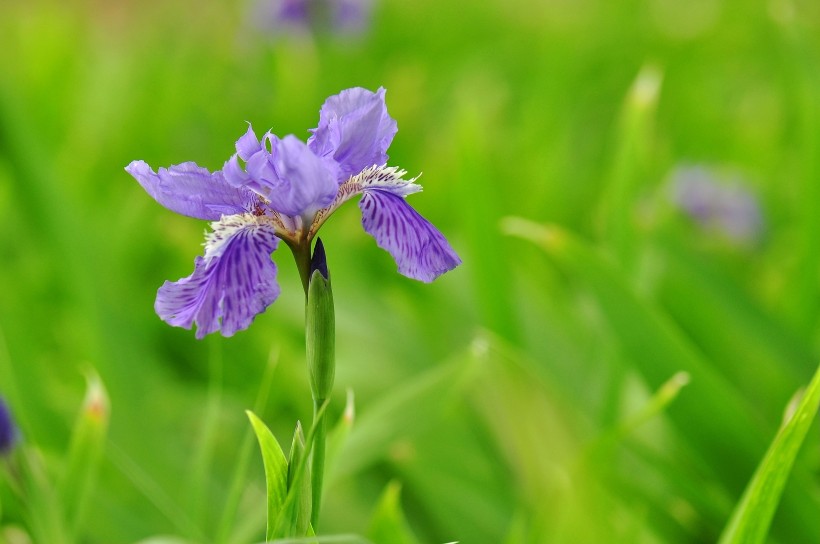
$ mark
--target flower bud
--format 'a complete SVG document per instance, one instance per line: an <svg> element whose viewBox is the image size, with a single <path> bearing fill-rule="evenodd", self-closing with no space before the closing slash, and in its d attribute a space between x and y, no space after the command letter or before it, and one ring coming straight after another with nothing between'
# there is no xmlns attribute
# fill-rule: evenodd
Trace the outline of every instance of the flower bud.
<svg viewBox="0 0 820 544"><path fill-rule="evenodd" d="M321 240L317 239L311 263L311 269L306 308L306 352L313 398L320 404L330 396L335 376L335 317L332 292L324 249Z"/></svg>

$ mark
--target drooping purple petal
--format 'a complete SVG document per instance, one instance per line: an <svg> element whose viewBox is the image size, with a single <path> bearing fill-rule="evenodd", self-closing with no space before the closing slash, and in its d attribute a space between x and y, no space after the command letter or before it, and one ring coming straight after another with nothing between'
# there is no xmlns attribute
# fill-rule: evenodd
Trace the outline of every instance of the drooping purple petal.
<svg viewBox="0 0 820 544"><path fill-rule="evenodd" d="M386 152L397 130L397 123L387 112L385 101L385 89L381 88L375 93L363 88L351 88L328 98L321 108L319 125L308 140L308 145L317 155L334 159L340 166L339 183L344 182L348 178L373 165L384 165L389 157Z"/></svg>
<svg viewBox="0 0 820 544"><path fill-rule="evenodd" d="M227 337L248 327L256 315L262 312L278 297L280 289L276 279L277 269L270 256L279 244L273 226L250 214L242 214L223 218L212 224L214 230L207 240L205 256L196 258L194 274L175 282L166 281L158 291L155 310L162 319L172 325L190 329L195 322L197 326L196 337L201 339L207 334L217 331Z"/></svg>
<svg viewBox="0 0 820 544"><path fill-rule="evenodd" d="M390 253L398 265L398 271L403 275L425 282L430 282L440 275L458 266L461 260L440 232L417 212L400 196L383 189L371 189L365 191L359 205L362 212L362 223L365 230L375 238L378 245Z"/></svg>
<svg viewBox="0 0 820 544"><path fill-rule="evenodd" d="M229 215L246 212L255 198L252 192L240 187L235 187L227 183L221 171L212 173L192 162L188 162L166 168L160 168L156 173L143 161L133 161L124 169L135 178L151 197L165 207L180 214L200 219L217 220L223 215Z"/></svg>

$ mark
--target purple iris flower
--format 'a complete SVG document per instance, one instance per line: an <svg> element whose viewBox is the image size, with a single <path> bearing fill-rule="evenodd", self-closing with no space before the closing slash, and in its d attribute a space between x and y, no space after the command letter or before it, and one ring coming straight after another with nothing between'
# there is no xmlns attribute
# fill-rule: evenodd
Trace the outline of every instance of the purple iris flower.
<svg viewBox="0 0 820 544"><path fill-rule="evenodd" d="M14 445L18 437L17 430L9 410L5 402L1 396L0 399L0 456L10 451Z"/></svg>
<svg viewBox="0 0 820 544"><path fill-rule="evenodd" d="M314 31L319 32L328 31L340 34L349 34L361 32L368 26L372 9L372 0L262 0L257 6L258 22L274 30L291 31Z"/></svg>
<svg viewBox="0 0 820 544"><path fill-rule="evenodd" d="M400 274L428 283L462 262L441 233L406 202L405 196L422 190L414 179L403 179L407 171L387 166L387 150L398 128L387 112L383 87L376 92L354 87L329 98L321 108L319 123L306 143L291 135L279 138L269 132L259 139L251 127L236 143L236 153L215 173L189 162L154 171L143 161L133 161L126 169L153 198L168 209L187 216L211 221L212 231L206 237L204 256L196 257L194 273L175 282L166 281L158 291L155 308L159 316L171 325L189 328L196 322L198 339L219 330L225 337L245 328L278 297L280 289L276 279L277 268L270 256L282 240L293 250L305 288L310 265L310 245L320 227L339 206L359 194L363 228L395 259Z"/></svg>
<svg viewBox="0 0 820 544"><path fill-rule="evenodd" d="M679 167L672 173L672 200L675 205L703 227L721 233L726 239L739 244L751 244L760 240L764 229L764 217L758 200L748 189L741 179L736 176L727 181L718 178L714 172L703 166L696 165Z"/></svg>

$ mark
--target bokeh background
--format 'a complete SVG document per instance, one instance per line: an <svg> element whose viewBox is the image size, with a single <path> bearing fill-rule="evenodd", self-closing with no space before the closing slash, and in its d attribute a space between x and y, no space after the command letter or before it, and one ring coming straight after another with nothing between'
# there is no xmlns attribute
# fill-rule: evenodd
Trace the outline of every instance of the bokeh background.
<svg viewBox="0 0 820 544"><path fill-rule="evenodd" d="M717 0L491 0L471 2L375 0L370 20L357 31L338 33L333 28L289 29L263 20L259 6L248 2L2 0L0 12L0 393L12 407L24 443L43 453L46 479L60 477L90 368L98 373L110 397L110 424L97 482L77 542L132 543L163 533L199 543L215 541L240 452L251 450L248 476L228 540L254 542L264 537L264 475L244 411L254 407L286 445L297 420L310 421L311 405L303 345L303 294L289 253L277 251L282 296L243 333L197 341L192 332L164 325L152 310L157 286L190 274L207 224L171 213L154 202L122 168L136 158L158 167L190 161L218 170L247 126L307 138L325 98L351 86L386 87L388 110L399 124L389 163L423 175L412 204L446 235L465 263L428 286L397 275L393 261L361 229L358 208L348 204L323 228L336 301L338 366L331 418L339 418L349 389L355 394L356 421L329 469L321 533L367 534L375 504L388 482L400 482L402 509L419 542L714 542L793 398L816 367L820 249L820 39L817 2ZM772 543L820 542L820 444L814 427L798 460L772 527ZM3 485L1 525L29 528L37 517Z"/></svg>

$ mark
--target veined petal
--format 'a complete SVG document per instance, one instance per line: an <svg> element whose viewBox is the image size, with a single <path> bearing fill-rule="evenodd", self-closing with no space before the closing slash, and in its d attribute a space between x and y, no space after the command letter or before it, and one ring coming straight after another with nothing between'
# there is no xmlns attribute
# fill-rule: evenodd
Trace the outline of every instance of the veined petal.
<svg viewBox="0 0 820 544"><path fill-rule="evenodd" d="M362 223L365 230L375 238L378 245L392 255L398 266L399 273L408 277L429 283L440 275L458 266L461 260L440 232L409 205L402 196L381 188L375 188L365 191L359 205L362 212Z"/></svg>
<svg viewBox="0 0 820 544"><path fill-rule="evenodd" d="M351 198L366 191L379 189L403 197L413 193L422 191L422 187L414 182L419 178L403 179L407 172L397 167L390 167L382 165L366 168L339 186L338 191L333 201L317 213L310 229L309 238L313 237L321 226L334 211Z"/></svg>
<svg viewBox="0 0 820 544"><path fill-rule="evenodd" d="M166 281L158 291L155 308L159 316L169 324L190 329L195 322L197 326L196 337L201 339L207 334L217 331L227 337L248 327L256 315L262 312L278 297L280 289L276 279L277 269L270 256L279 243L274 228L266 218L246 213L224 217L219 221L212 223L213 231L206 240L204 257L196 257L194 274L175 282Z"/></svg>
<svg viewBox="0 0 820 544"><path fill-rule="evenodd" d="M381 88L375 93L363 88L351 88L328 98L321 108L319 125L308 140L308 145L318 156L331 157L340 165L339 183L344 182L349 177L372 165L384 165L389 157L386 152L397 130L397 123L387 112L385 101L385 89Z"/></svg>
<svg viewBox="0 0 820 544"><path fill-rule="evenodd" d="M192 162L188 162L166 168L160 168L156 173L143 161L133 161L124 169L135 178L151 197L165 207L180 214L200 219L217 220L223 215L231 215L248 211L255 197L251 191L229 185L220 171L212 173Z"/></svg>

